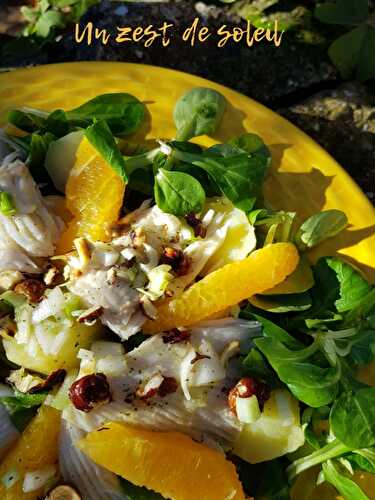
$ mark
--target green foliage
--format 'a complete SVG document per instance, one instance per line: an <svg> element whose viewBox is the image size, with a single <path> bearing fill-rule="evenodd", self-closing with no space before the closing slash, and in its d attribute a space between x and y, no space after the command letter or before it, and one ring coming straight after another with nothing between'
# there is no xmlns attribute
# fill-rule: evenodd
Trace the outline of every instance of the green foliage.
<svg viewBox="0 0 375 500"><path fill-rule="evenodd" d="M155 179L155 199L158 206L163 211L179 216L191 213L198 213L202 210L205 200L205 193L199 181L187 173L159 169Z"/></svg>
<svg viewBox="0 0 375 500"><path fill-rule="evenodd" d="M96 121L105 121L114 135L119 136L129 135L137 131L143 122L145 113L144 105L135 97L126 93L109 93L95 97L78 107L66 112L66 119L73 125L81 127L86 127Z"/></svg>
<svg viewBox="0 0 375 500"><path fill-rule="evenodd" d="M301 226L296 236L296 241L301 250L314 247L323 241L338 234L347 226L348 222L346 215L341 210L326 210L309 217Z"/></svg>
<svg viewBox="0 0 375 500"><path fill-rule="evenodd" d="M21 8L21 12L27 22L27 24L23 31L23 35L28 37L34 35L40 38L47 38L57 30L62 29L71 23L78 22L81 17L85 14L89 7L99 3L99 0L39 0L34 7L24 6Z"/></svg>
<svg viewBox="0 0 375 500"><path fill-rule="evenodd" d="M182 141L186 141L190 139L204 134L209 135L215 132L221 121L225 110L226 102L224 97L215 90L206 88L194 88L181 97L176 103L173 116L177 131L177 140Z"/></svg>
<svg viewBox="0 0 375 500"><path fill-rule="evenodd" d="M338 466L330 460L324 463L322 467L325 480L332 484L337 490L345 499L356 500L370 500L367 496L356 483L349 478L345 473L340 473Z"/></svg>
<svg viewBox="0 0 375 500"><path fill-rule="evenodd" d="M86 137L89 141L106 161L121 178L127 183L128 177L126 171L126 163L118 147L110 129L106 121L98 121L86 129L85 134Z"/></svg>
<svg viewBox="0 0 375 500"><path fill-rule="evenodd" d="M18 429L21 433L34 415L37 409L44 401L46 397L46 393L30 394L25 394L17 391L14 396L4 396L0 397L0 403L4 404L9 411L11 420L17 429Z"/></svg>
<svg viewBox="0 0 375 500"><path fill-rule="evenodd" d="M15 205L11 194L5 191L0 191L0 213L8 217L16 214L17 210Z"/></svg>
<svg viewBox="0 0 375 500"><path fill-rule="evenodd" d="M344 393L335 403L332 408L330 418L330 423L332 431L336 437L349 448L356 449L370 447L375 445L375 388L365 388L357 391Z"/></svg>
<svg viewBox="0 0 375 500"><path fill-rule="evenodd" d="M324 23L339 25L351 28L351 30L345 33L332 43L328 52L331 59L344 78L349 78L354 75L359 81L365 81L375 77L375 62L373 56L375 49L375 27L370 23L369 15L368 0L338 0L334 3L329 3L318 5L315 10L315 17Z"/></svg>

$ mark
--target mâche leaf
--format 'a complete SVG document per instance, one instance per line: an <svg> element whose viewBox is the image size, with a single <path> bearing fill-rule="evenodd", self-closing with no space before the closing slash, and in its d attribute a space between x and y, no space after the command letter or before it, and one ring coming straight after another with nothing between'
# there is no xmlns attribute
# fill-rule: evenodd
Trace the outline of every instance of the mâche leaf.
<svg viewBox="0 0 375 500"><path fill-rule="evenodd" d="M264 156L267 158L271 158L271 154L270 151L265 144L261 137L256 134L250 133L245 133L229 141L229 144L233 145L244 151L248 153L256 153Z"/></svg>
<svg viewBox="0 0 375 500"><path fill-rule="evenodd" d="M327 259L328 266L336 273L336 277L339 283L339 288L340 298L335 301L335 304L338 312L348 311L359 304L367 295L371 290L371 288L367 281L361 276L359 272L350 265L339 259L331 257Z"/></svg>
<svg viewBox="0 0 375 500"><path fill-rule="evenodd" d="M28 108L28 110L26 111L22 109L16 109L9 112L7 116L7 120L9 123L23 131L31 133L39 129L44 128L48 114L48 113L37 110L33 110Z"/></svg>
<svg viewBox="0 0 375 500"><path fill-rule="evenodd" d="M301 250L314 247L323 241L336 235L342 231L347 226L348 222L346 215L340 210L326 210L313 215L304 222L299 229L296 235L296 241Z"/></svg>
<svg viewBox="0 0 375 500"><path fill-rule="evenodd" d="M357 391L344 393L333 405L330 416L330 423L332 431L336 437L338 439L347 446L352 449L366 448L375 445L375 388L365 388Z"/></svg>
<svg viewBox="0 0 375 500"><path fill-rule="evenodd" d="M192 163L206 171L214 181L224 195L237 207L247 212L253 208L257 197L261 192L262 185L268 169L268 161L264 156L258 155L250 156L244 153L233 156L219 157L211 157L202 154L200 158L194 159Z"/></svg>
<svg viewBox="0 0 375 500"><path fill-rule="evenodd" d="M157 205L165 212L180 216L190 213L196 213L202 210L205 199L205 193L199 182L190 175L182 172L170 171L160 168L155 178L155 183L154 192Z"/></svg>
<svg viewBox="0 0 375 500"><path fill-rule="evenodd" d="M278 365L277 372L281 380L288 385L288 387L297 399L314 408L330 404L335 400L338 390L338 383L340 375L336 368L322 368L314 364L294 362L292 363L285 363Z"/></svg>
<svg viewBox="0 0 375 500"><path fill-rule="evenodd" d="M225 110L226 102L224 97L218 92L212 89L204 88L194 88L179 99L176 103L173 116L177 130L177 140L182 141L186 141L194 137L206 134L213 134L218 127L222 119Z"/></svg>
<svg viewBox="0 0 375 500"><path fill-rule="evenodd" d="M348 25L355 25L366 20L369 12L367 0L357 0L353 2L352 0L338 0L335 2L328 2L317 5L315 11L315 15L320 21L331 24Z"/></svg>
<svg viewBox="0 0 375 500"><path fill-rule="evenodd" d="M126 170L126 163L118 147L110 129L105 121L97 122L87 128L84 135L106 161L125 182L127 182L128 178Z"/></svg>
<svg viewBox="0 0 375 500"><path fill-rule="evenodd" d="M337 490L344 498L350 500L370 500L367 496L355 482L345 475L340 473L338 468L333 461L329 460L322 465L323 472L325 480L333 485Z"/></svg>
<svg viewBox="0 0 375 500"><path fill-rule="evenodd" d="M358 450L356 450L348 456L346 457L354 467L356 469L363 470L375 474L375 447L371 448L365 448Z"/></svg>
<svg viewBox="0 0 375 500"><path fill-rule="evenodd" d="M127 135L135 132L143 122L145 113L144 105L135 97L126 93L114 93L100 95L72 110L66 111L66 118L75 125L86 127L95 121L106 121L108 126L114 135L119 136Z"/></svg>
<svg viewBox="0 0 375 500"><path fill-rule="evenodd" d="M56 138L54 135L48 132L44 133L39 133L35 132L31 136L30 135L31 139L29 147L28 156L26 160L26 164L27 164L33 177L36 181L41 183L49 180L48 173L44 167L44 163L45 159L49 146Z"/></svg>
<svg viewBox="0 0 375 500"><path fill-rule="evenodd" d="M303 293L276 295L256 295L250 298L249 300L252 305L260 309L276 314L283 314L295 311L303 311L307 310L311 307L312 303L310 294L307 292L303 292Z"/></svg>
<svg viewBox="0 0 375 500"><path fill-rule="evenodd" d="M242 311L241 316L247 319L255 319L261 323L264 336L274 339L282 343L286 346L291 349L299 349L305 347L302 343L297 340L282 328L271 321L257 314L252 313L248 314L244 314L245 311Z"/></svg>
<svg viewBox="0 0 375 500"><path fill-rule="evenodd" d="M0 402L6 406L10 414L10 419L19 432L22 432L31 419L34 415L37 409L44 401L46 397L46 393L28 394L18 392L13 396L6 396L0 397Z"/></svg>

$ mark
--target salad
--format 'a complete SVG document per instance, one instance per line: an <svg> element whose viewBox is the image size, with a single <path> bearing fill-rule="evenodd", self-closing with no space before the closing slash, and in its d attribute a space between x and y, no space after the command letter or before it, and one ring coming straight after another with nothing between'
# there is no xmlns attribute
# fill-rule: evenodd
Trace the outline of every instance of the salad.
<svg viewBox="0 0 375 500"><path fill-rule="evenodd" d="M375 388L371 387L371 368L375 353L375 289L354 266L336 256L321 257L314 265L309 260L309 250L348 227L345 213L328 209L301 221L296 213L273 209L263 197L262 188L273 158L261 137L248 133L205 149L194 142L195 137L212 134L225 123L226 98L209 88L194 88L178 100L174 108L175 137L146 142L139 139L146 116L145 105L132 95L121 93L100 95L72 110L43 111L26 107L11 111L0 137L0 498L10 500L46 498L52 500L158 500L303 499L341 497L347 500L372 499L375 493Z"/></svg>

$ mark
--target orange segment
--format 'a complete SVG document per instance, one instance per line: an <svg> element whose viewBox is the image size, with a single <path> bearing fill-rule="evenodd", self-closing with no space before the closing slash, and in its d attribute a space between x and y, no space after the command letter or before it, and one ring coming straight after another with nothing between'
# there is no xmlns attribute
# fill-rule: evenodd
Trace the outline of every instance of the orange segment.
<svg viewBox="0 0 375 500"><path fill-rule="evenodd" d="M194 441L189 437L177 432L157 432L118 423L111 422L99 430L90 433L78 443L78 447L84 452L95 462L139 486L143 486L173 500L191 500L192 498L208 500L244 500L244 494L234 466L219 452Z"/></svg>
<svg viewBox="0 0 375 500"><path fill-rule="evenodd" d="M0 498L3 500L35 500L42 495L43 491L39 490L25 494L22 489L25 473L42 469L47 466L52 465L57 465L58 459L58 439L60 424L60 412L48 406L42 406L35 417L29 424L15 445L8 453L5 457L0 466L0 479L14 470L20 478L10 488L6 489L2 481L0 484Z"/></svg>
<svg viewBox="0 0 375 500"><path fill-rule="evenodd" d="M73 214L74 218L62 236L58 245L57 253L65 253L71 250L74 238L81 236L94 240L106 240L108 229L118 218L124 196L125 184L116 172L107 163L85 137L79 147L76 154L76 160L67 182L66 191L67 208Z"/></svg>
<svg viewBox="0 0 375 500"><path fill-rule="evenodd" d="M153 321L147 321L142 329L147 333L154 333L171 329L175 327L191 325L229 307L237 304L243 300L269 289L281 282L298 267L299 257L296 247L289 243L277 243L256 251L244 260L228 264L214 272L208 275L185 291L180 297L162 305L158 309L158 318Z"/></svg>

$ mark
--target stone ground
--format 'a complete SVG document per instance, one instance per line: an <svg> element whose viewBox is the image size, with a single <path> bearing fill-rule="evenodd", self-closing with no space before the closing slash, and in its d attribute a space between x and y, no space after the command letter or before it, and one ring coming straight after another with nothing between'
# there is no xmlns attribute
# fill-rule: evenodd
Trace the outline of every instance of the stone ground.
<svg viewBox="0 0 375 500"><path fill-rule="evenodd" d="M41 52L24 53L22 59L9 57L0 61L1 66L16 66L78 60L110 60L136 62L158 65L186 71L221 83L239 91L259 101L282 114L321 144L350 174L359 184L371 200L375 203L375 97L365 86L356 82L343 82L328 59L325 48L296 42L293 36L287 33L278 49L269 44L258 44L249 49L239 44L218 49L215 43L208 43L192 48L176 37L170 47L162 48L157 45L147 48L137 44L118 46L110 43L106 48L97 43L90 47L74 44L72 30L68 29L58 41L45 46ZM237 24L238 20L229 15L227 7L207 7L201 2L196 3L191 0L173 0L168 3L156 4L127 4L103 0L100 5L92 8L81 22L93 21L96 26L110 29L114 26L135 26L151 24L158 26L165 20L174 24L177 30L184 28L199 14L203 21L214 28L226 24ZM18 7L22 0L7 2L0 0L0 44L10 40L9 33L13 34L20 26ZM309 4L308 0L299 2Z"/></svg>

